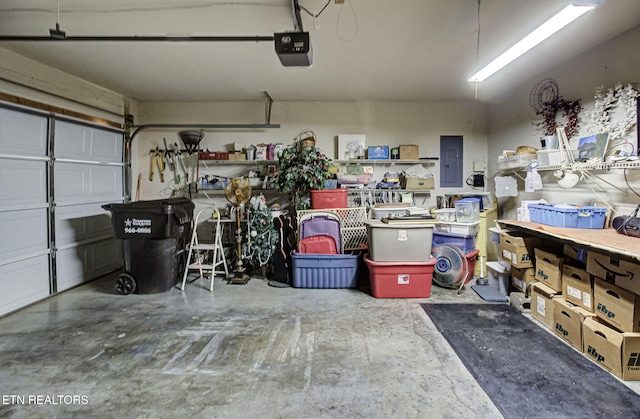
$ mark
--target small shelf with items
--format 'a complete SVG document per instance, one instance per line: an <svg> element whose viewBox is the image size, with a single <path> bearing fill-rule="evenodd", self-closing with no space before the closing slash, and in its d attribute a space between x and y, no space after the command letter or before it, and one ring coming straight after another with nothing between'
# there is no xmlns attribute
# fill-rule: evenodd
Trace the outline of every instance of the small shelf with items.
<svg viewBox="0 0 640 419"><path fill-rule="evenodd" d="M339 160L332 160L336 164L357 164L380 165L388 165L401 164L405 165L410 164L422 164L433 165L438 159L436 156L431 158L427 158L415 160L395 159L361 159Z"/></svg>

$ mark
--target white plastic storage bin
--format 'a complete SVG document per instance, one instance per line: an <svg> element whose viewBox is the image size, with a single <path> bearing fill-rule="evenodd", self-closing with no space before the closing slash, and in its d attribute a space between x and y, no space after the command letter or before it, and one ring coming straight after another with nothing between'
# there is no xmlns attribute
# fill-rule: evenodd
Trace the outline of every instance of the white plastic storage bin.
<svg viewBox="0 0 640 419"><path fill-rule="evenodd" d="M455 222L456 220L456 212L455 208L443 208L441 209L437 209L434 213L436 221L441 222Z"/></svg>
<svg viewBox="0 0 640 419"><path fill-rule="evenodd" d="M457 234L468 235L474 235L478 233L479 229L480 221L469 223L447 222L440 222L436 224L435 229L438 231Z"/></svg>
<svg viewBox="0 0 640 419"><path fill-rule="evenodd" d="M511 280L511 270L510 266L506 266L498 262L493 261L491 262L486 262L487 271L488 279L488 284L496 289L503 295L508 296L509 294L509 288Z"/></svg>
<svg viewBox="0 0 640 419"><path fill-rule="evenodd" d="M456 222L462 222L467 223L472 222L479 221L480 204L480 200L476 198L466 198L457 201L454 203L456 212Z"/></svg>
<svg viewBox="0 0 640 419"><path fill-rule="evenodd" d="M376 262L428 262L431 257L431 253L433 234L433 224L427 223L396 223L388 224L378 220L367 220L367 229L370 259Z"/></svg>
<svg viewBox="0 0 640 419"><path fill-rule="evenodd" d="M373 206L370 210L370 218L375 220L379 220L384 217L388 217L389 215L398 216L402 216L407 214L408 207L379 207Z"/></svg>

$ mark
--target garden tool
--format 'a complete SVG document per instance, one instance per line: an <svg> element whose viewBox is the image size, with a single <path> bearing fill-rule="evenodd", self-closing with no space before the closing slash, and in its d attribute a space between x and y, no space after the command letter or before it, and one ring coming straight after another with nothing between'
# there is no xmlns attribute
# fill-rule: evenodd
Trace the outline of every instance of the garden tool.
<svg viewBox="0 0 640 419"><path fill-rule="evenodd" d="M164 164L163 160L162 155L157 147L156 147L151 160L151 167L149 181L153 181L155 167L157 166L159 173L161 182L164 182Z"/></svg>
<svg viewBox="0 0 640 419"><path fill-rule="evenodd" d="M187 169L184 163L183 156L181 151L177 143L174 143L174 147L175 153L176 158L180 164L180 166L182 170L185 175L185 182L187 183L189 182L189 178ZM178 177L178 183L180 183L180 179Z"/></svg>

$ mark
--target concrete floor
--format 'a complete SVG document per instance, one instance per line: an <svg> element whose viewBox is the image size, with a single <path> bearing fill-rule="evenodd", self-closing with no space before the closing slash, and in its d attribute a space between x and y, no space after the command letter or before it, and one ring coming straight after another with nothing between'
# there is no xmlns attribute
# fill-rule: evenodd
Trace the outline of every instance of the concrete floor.
<svg viewBox="0 0 640 419"><path fill-rule="evenodd" d="M376 299L358 290L273 288L257 277L244 286L217 282L213 295L197 282L187 285L185 293L175 289L163 294L122 296L115 293L111 275L48 299L0 319L0 394L0 417L33 418L44 417L253 418L501 418L498 411L432 324L418 303L483 302L469 287L458 296L455 290L434 287L430 299Z"/></svg>

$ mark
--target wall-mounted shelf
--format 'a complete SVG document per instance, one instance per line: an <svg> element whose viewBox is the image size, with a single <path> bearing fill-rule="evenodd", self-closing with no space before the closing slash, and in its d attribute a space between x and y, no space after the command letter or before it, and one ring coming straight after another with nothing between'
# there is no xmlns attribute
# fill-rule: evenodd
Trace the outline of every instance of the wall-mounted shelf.
<svg viewBox="0 0 640 419"><path fill-rule="evenodd" d="M334 163L339 164L367 164L374 165L378 164L381 165L404 164L435 164L437 158L430 158L428 159L411 160L391 159L387 160L375 159L363 159L341 160L333 160Z"/></svg>
<svg viewBox="0 0 640 419"><path fill-rule="evenodd" d="M198 164L215 165L253 165L257 166L274 165L278 165L278 160L199 160Z"/></svg>
<svg viewBox="0 0 640 419"><path fill-rule="evenodd" d="M429 195L432 190L415 190L401 189L371 188L345 188L349 190L349 194L354 194L370 192L379 193L391 192L406 193Z"/></svg>
<svg viewBox="0 0 640 419"><path fill-rule="evenodd" d="M624 169L640 169L640 160L635 160L633 161L624 161L613 163L599 162L601 163L575 163L570 166L555 165L543 166L539 166L535 169L538 171L553 171L561 169L582 170L601 170ZM498 170L498 172L503 173L521 172L526 171L528 167L518 167L514 168L507 168Z"/></svg>

